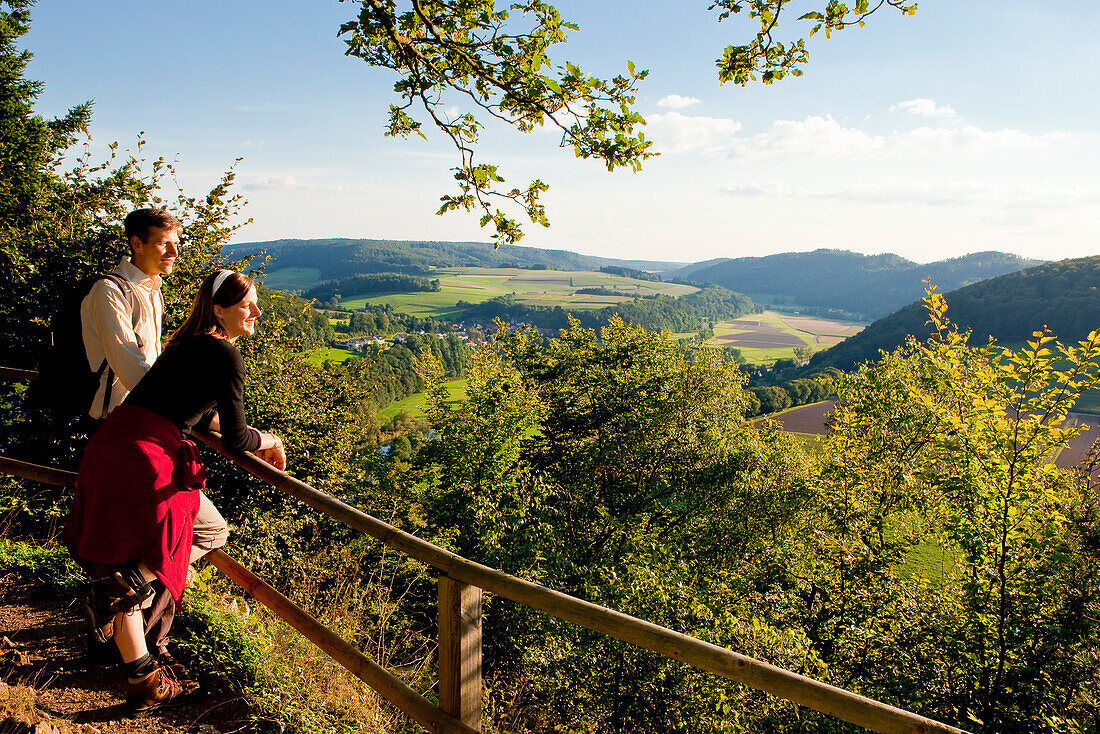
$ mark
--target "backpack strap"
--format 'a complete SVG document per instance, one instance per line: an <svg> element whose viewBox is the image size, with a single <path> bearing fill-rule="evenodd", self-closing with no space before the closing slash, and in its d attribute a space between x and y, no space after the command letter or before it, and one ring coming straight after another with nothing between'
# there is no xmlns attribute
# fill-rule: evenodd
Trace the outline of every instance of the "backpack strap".
<svg viewBox="0 0 1100 734"><path fill-rule="evenodd" d="M138 317L134 301L134 294L131 282L117 273L112 272L101 275L97 280L112 280L124 296L130 308L131 321L139 349L143 346L141 339L136 330ZM101 415L106 415L111 399L114 377L114 372L109 366L105 355L102 363L96 372L97 384L101 379L105 369L107 374L101 411Z"/></svg>

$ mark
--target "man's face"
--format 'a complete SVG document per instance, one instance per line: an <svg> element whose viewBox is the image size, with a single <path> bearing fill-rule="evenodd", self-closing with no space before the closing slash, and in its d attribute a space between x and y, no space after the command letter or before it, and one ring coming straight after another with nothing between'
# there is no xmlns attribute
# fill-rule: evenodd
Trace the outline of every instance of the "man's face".
<svg viewBox="0 0 1100 734"><path fill-rule="evenodd" d="M149 276L164 275L170 275L179 252L180 239L178 230L152 227L147 238L144 242L136 236L131 237L132 260L133 264Z"/></svg>

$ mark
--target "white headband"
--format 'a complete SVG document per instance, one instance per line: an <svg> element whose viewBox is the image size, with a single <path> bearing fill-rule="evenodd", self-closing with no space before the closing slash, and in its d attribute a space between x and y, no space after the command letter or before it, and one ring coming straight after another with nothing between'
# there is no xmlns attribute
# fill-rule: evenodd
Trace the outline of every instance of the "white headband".
<svg viewBox="0 0 1100 734"><path fill-rule="evenodd" d="M220 269L214 281L212 289L211 298L214 298L219 289L224 282L234 271L230 270Z"/></svg>

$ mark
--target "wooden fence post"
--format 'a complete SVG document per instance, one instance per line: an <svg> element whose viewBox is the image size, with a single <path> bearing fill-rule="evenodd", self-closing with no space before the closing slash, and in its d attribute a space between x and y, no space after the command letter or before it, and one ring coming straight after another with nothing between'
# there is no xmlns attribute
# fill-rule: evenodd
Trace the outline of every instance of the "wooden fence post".
<svg viewBox="0 0 1100 734"><path fill-rule="evenodd" d="M482 593L480 588L462 583L442 574L438 578L438 669L440 706L443 710L477 731L481 731L481 705L482 683L481 660L481 617Z"/></svg>

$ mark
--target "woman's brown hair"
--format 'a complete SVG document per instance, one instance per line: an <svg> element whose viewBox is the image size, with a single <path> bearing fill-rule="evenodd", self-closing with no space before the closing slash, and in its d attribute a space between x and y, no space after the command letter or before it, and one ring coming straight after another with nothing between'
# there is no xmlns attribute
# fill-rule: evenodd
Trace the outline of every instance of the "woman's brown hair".
<svg viewBox="0 0 1100 734"><path fill-rule="evenodd" d="M233 271L216 270L204 279L196 295L189 313L184 322L170 337L168 344L173 345L189 341L201 335L214 335L224 338L228 335L216 317L214 306L229 307L239 303L247 294L254 284L252 280L241 273ZM223 272L227 274L214 292L215 283Z"/></svg>

